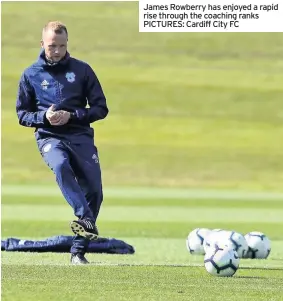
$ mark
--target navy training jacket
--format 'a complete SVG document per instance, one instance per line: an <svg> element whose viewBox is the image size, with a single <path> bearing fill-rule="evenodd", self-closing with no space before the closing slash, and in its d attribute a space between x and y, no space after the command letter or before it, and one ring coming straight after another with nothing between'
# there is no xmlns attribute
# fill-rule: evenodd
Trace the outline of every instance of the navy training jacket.
<svg viewBox="0 0 283 301"><path fill-rule="evenodd" d="M99 81L91 67L86 63L71 57L68 51L65 57L55 65L50 65L46 62L44 50L40 54L38 60L24 71L20 79L16 105L16 109L20 125L35 128L35 135L37 140L51 137L55 137L67 140L76 143L84 142L94 138L94 132L90 125L93 122L104 118L108 115L108 110L105 97ZM46 111L53 103L56 110L65 110L72 113L72 117L67 124L60 126L52 126L46 118Z"/></svg>

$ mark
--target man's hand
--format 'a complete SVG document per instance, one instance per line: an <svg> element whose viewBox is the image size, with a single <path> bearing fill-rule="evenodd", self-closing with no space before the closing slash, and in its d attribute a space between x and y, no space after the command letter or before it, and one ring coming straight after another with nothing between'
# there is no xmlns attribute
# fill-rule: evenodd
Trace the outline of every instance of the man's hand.
<svg viewBox="0 0 283 301"><path fill-rule="evenodd" d="M69 121L70 117L70 112L64 111L65 110L61 110L56 112L54 112L59 114L59 120L52 122L52 125L61 126L59 125L64 125Z"/></svg>
<svg viewBox="0 0 283 301"><path fill-rule="evenodd" d="M55 123L60 121L60 114L58 112L60 111L54 111L55 106L53 105L49 107L46 113L46 117L51 125L53 125L54 121Z"/></svg>
<svg viewBox="0 0 283 301"><path fill-rule="evenodd" d="M47 110L46 115L46 117L51 125L59 126L62 125L66 124L69 121L70 117L70 112L64 111L65 110L54 111L54 105L53 105Z"/></svg>

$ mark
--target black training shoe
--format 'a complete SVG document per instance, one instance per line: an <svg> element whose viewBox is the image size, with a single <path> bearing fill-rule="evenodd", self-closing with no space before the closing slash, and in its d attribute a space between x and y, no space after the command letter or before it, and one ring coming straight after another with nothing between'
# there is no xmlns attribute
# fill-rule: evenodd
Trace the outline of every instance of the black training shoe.
<svg viewBox="0 0 283 301"><path fill-rule="evenodd" d="M70 226L75 235L79 235L85 237L90 240L94 240L98 239L98 230L94 222L95 221L93 221L89 219L79 219L81 220L73 221L71 222Z"/></svg>
<svg viewBox="0 0 283 301"><path fill-rule="evenodd" d="M74 265L78 265L89 264L89 263L86 258L85 258L83 254L79 253L75 254L72 254L71 257L71 263Z"/></svg>

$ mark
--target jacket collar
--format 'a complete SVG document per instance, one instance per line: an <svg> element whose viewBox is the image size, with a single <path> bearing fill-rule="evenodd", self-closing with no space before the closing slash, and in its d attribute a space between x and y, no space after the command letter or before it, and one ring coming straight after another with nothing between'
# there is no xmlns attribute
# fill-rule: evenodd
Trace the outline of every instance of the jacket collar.
<svg viewBox="0 0 283 301"><path fill-rule="evenodd" d="M68 53L67 51L66 54L63 59L61 59L58 63L54 64L50 64L46 59L45 53L44 49L40 52L37 63L41 66L45 68L51 68L64 67L68 64L70 57L69 51Z"/></svg>

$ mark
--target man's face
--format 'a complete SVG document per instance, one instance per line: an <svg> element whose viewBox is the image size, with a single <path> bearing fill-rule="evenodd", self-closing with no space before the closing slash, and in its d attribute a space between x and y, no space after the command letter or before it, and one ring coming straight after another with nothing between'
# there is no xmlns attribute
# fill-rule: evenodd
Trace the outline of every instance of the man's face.
<svg viewBox="0 0 283 301"><path fill-rule="evenodd" d="M67 43L68 37L67 39L67 34L64 32L60 34L56 34L53 30L49 30L43 33L43 39L41 42L41 47L44 48L46 57L54 62L58 62L59 61L65 56L67 49Z"/></svg>

